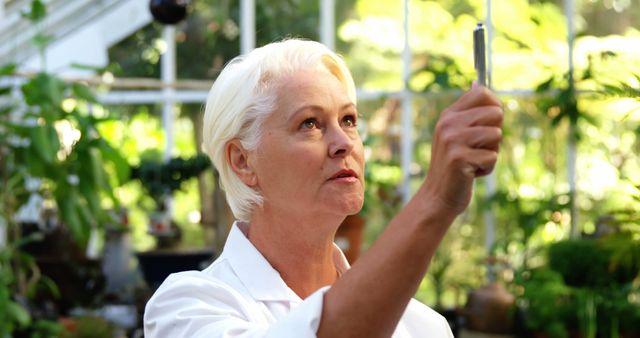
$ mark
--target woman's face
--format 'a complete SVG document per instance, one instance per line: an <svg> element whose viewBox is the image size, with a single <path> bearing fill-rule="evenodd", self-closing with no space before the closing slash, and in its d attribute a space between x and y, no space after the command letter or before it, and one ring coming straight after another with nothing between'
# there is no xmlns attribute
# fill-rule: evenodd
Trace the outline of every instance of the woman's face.
<svg viewBox="0 0 640 338"><path fill-rule="evenodd" d="M302 213L306 215L336 214L342 216L356 213L362 208L364 192L364 166L363 145L356 127L358 117L356 107L350 100L343 84L329 72L317 70L306 70L282 77L277 94L276 109L266 120L262 127L264 132L261 142L250 160L255 171L257 179L257 187L264 197L265 212L273 211Z"/></svg>

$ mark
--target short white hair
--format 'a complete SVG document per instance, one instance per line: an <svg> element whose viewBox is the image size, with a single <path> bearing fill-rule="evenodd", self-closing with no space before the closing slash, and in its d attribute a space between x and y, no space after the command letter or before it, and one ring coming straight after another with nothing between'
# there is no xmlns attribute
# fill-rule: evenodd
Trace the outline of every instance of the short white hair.
<svg viewBox="0 0 640 338"><path fill-rule="evenodd" d="M208 155L219 173L221 188L225 191L227 199L235 218L240 221L249 221L255 208L262 206L263 198L259 192L244 184L234 172L227 160L225 152L226 144L233 139L238 139L244 148L251 151L257 148L261 139L263 120L276 109L279 79L285 76L302 70L323 69L335 76L344 86L350 100L356 105L356 92L353 79L343 59L325 46L318 42L296 39L288 39L283 41L271 43L256 49L245 55L236 57L227 64L214 83L207 98L203 124L203 149Z"/></svg>

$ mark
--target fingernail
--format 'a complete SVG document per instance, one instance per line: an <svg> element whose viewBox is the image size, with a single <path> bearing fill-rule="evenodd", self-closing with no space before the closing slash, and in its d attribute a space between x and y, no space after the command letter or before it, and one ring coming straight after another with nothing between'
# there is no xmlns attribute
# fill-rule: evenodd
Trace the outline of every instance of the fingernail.
<svg viewBox="0 0 640 338"><path fill-rule="evenodd" d="M473 89L477 88L478 84L477 80L473 80L472 83L471 89Z"/></svg>

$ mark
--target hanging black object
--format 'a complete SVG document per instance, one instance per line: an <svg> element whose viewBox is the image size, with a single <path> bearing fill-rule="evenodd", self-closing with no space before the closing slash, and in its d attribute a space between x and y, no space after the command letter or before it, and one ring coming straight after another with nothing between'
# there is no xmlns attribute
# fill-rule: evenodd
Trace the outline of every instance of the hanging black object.
<svg viewBox="0 0 640 338"><path fill-rule="evenodd" d="M149 8L151 13L155 20L161 23L166 24L175 24L186 18L188 0L150 0Z"/></svg>

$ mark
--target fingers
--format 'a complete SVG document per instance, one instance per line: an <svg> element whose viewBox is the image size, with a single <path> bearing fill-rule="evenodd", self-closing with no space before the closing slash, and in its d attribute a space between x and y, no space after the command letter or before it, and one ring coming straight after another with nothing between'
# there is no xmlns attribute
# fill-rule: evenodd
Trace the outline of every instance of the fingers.
<svg viewBox="0 0 640 338"><path fill-rule="evenodd" d="M500 102L491 91L482 86L478 86L460 97L457 101L444 111L440 118L440 123L444 124L447 128L454 127L481 126L490 126L501 127L503 120L503 110Z"/></svg>
<svg viewBox="0 0 640 338"><path fill-rule="evenodd" d="M493 106L502 107L502 104L495 94L485 87L483 86L475 86L467 92L462 96L452 105L447 109L453 111L461 111L480 106Z"/></svg>
<svg viewBox="0 0 640 338"><path fill-rule="evenodd" d="M436 145L438 153L445 156L440 159L440 163L446 166L461 167L467 177L473 177L492 170L496 162L502 138L502 132L500 128L494 127L473 127L453 131L449 131L442 135L440 144ZM443 152L439 152L442 148Z"/></svg>
<svg viewBox="0 0 640 338"><path fill-rule="evenodd" d="M444 123L450 123L459 126L490 126L501 127L503 120L503 111L501 107L492 105L490 106L483 106L473 107L460 111L452 111L442 117Z"/></svg>
<svg viewBox="0 0 640 338"><path fill-rule="evenodd" d="M473 168L475 178L476 177L486 176L492 172L496 164L498 155L497 151L494 151L482 149L474 149L472 155L471 153L469 157L473 159L470 164Z"/></svg>
<svg viewBox="0 0 640 338"><path fill-rule="evenodd" d="M477 108L477 112L472 110L465 113L450 115L440 120L436 127L435 136L440 140L451 150L457 144L467 147L474 148L479 148L497 151L502 138L502 132L501 128L502 122L502 115L501 110L495 112L487 111L482 108Z"/></svg>
<svg viewBox="0 0 640 338"><path fill-rule="evenodd" d="M498 151L502 138L502 129L495 127L472 127L464 131L461 137L470 148L485 149L487 150Z"/></svg>
<svg viewBox="0 0 640 338"><path fill-rule="evenodd" d="M501 107L495 106L483 106L479 107L475 107L461 112L460 113L467 122L469 126L490 126L501 127L503 120L503 111Z"/></svg>

